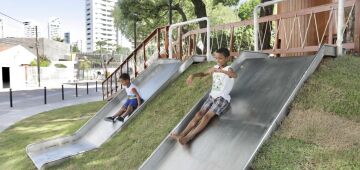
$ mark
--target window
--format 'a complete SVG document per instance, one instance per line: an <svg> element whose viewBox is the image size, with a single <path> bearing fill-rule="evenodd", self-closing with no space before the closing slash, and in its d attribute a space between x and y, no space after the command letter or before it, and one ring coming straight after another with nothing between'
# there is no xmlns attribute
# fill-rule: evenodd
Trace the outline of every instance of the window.
<svg viewBox="0 0 360 170"><path fill-rule="evenodd" d="M87 40L91 40L91 38L87 38Z"/></svg>
<svg viewBox="0 0 360 170"><path fill-rule="evenodd" d="M87 35L91 35L91 33L87 33Z"/></svg>
<svg viewBox="0 0 360 170"><path fill-rule="evenodd" d="M87 30L91 30L91 28L87 28Z"/></svg>

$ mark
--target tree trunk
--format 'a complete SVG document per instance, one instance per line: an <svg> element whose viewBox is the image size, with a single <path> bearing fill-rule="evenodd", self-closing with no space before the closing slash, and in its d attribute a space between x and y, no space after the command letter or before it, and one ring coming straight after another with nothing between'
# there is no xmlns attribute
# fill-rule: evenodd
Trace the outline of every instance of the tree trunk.
<svg viewBox="0 0 360 170"><path fill-rule="evenodd" d="M201 0L191 0L195 8L194 7L196 17L199 18L205 17L207 16L206 11L206 7L203 1ZM207 21L203 21L199 22L200 29L201 28L206 28L207 23L205 22Z"/></svg>

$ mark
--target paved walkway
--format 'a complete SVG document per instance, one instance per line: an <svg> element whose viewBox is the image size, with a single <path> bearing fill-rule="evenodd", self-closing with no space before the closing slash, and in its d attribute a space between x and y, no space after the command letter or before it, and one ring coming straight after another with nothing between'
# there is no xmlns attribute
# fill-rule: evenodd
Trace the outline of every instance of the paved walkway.
<svg viewBox="0 0 360 170"><path fill-rule="evenodd" d="M65 89L65 98L64 102L61 98L61 90L57 89L52 89L47 92L47 105L44 104L43 90L14 91L13 102L14 107L10 109L9 102L8 92L0 92L0 132L4 131L5 129L19 121L42 112L49 111L55 109L73 105L102 100L102 93L100 88L98 92L95 92L95 88L89 88L89 94L86 94L86 88L79 89L77 98L74 92L74 89Z"/></svg>

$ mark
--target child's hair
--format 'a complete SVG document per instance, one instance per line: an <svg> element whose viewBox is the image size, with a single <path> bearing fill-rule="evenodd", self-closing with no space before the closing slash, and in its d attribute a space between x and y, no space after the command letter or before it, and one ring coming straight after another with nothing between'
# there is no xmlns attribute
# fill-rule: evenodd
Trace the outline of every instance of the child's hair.
<svg viewBox="0 0 360 170"><path fill-rule="evenodd" d="M228 49L226 48L218 48L220 49L216 50L216 53L220 53L221 54L226 58L230 56L230 53Z"/></svg>
<svg viewBox="0 0 360 170"><path fill-rule="evenodd" d="M121 74L119 78L123 80L130 80L130 78L129 74L125 73Z"/></svg>

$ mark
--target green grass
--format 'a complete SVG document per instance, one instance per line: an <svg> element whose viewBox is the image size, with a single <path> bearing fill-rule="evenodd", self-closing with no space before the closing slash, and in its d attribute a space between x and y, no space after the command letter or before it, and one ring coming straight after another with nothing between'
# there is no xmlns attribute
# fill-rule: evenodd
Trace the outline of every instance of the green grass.
<svg viewBox="0 0 360 170"><path fill-rule="evenodd" d="M0 134L0 169L4 170L23 169L35 169L35 167L31 161L27 156L24 148L29 144L45 139L71 134L77 130L104 105L104 102L100 102L95 102L62 108L38 114L15 124Z"/></svg>
<svg viewBox="0 0 360 170"><path fill-rule="evenodd" d="M334 59L326 59L320 67L305 85L302 89L292 105L292 109L289 116L271 138L266 142L257 155L252 166L253 169L349 169L360 169L360 137L359 139L360 120L360 58L347 56Z"/></svg>
<svg viewBox="0 0 360 170"><path fill-rule="evenodd" d="M126 170L133 169L137 169L142 163L155 149L166 136L187 113L196 102L209 90L211 83L211 78L209 77L195 80L193 86L187 86L185 82L188 75L195 72L204 71L214 63L192 65L189 69L145 107L143 111L127 126L123 130L107 143L106 143L98 150L88 152L67 161L53 168L58 169L122 169Z"/></svg>
<svg viewBox="0 0 360 170"><path fill-rule="evenodd" d="M323 110L329 112L336 113L336 114L360 122L360 58L347 56L339 58L325 60L318 71L311 78L311 79L301 91L299 95L295 101L295 106L304 109L308 109L313 108Z"/></svg>

